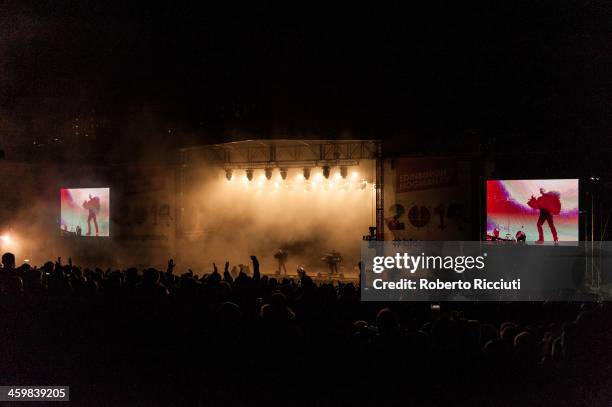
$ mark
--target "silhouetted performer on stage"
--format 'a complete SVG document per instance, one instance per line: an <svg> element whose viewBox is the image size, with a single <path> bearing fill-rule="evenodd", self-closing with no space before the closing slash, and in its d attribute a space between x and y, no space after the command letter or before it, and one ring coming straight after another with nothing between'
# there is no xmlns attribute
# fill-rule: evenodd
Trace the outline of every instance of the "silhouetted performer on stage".
<svg viewBox="0 0 612 407"><path fill-rule="evenodd" d="M89 195L89 201L84 201L83 206L84 209L88 210L88 220L87 218L88 225L88 229L87 236L91 236L91 221L93 220L97 237L99 234L99 229L97 221L97 215L100 210L100 201L99 197L92 197L92 195Z"/></svg>
<svg viewBox="0 0 612 407"><path fill-rule="evenodd" d="M558 237L555 225L554 226L553 214L559 214L561 207L560 198L560 194L554 191L546 192L544 188L540 188L540 192L541 196L536 199L533 195L528 202L529 206L535 209L539 209L540 213L537 223L537 227L539 236L537 243L541 243L544 242L544 238L542 225L546 221L550 228L554 242L558 242Z"/></svg>
<svg viewBox="0 0 612 407"><path fill-rule="evenodd" d="M286 264L288 260L288 252L284 251L283 249L279 250L275 253L274 257L278 262L278 267L277 274L281 275L281 270L284 271L285 276L287 273Z"/></svg>
<svg viewBox="0 0 612 407"><path fill-rule="evenodd" d="M330 275L337 274L338 272L338 264L343 260L341 255L338 251L333 250L329 253L325 254L325 255L322 259L323 261L327 263L330 271Z"/></svg>

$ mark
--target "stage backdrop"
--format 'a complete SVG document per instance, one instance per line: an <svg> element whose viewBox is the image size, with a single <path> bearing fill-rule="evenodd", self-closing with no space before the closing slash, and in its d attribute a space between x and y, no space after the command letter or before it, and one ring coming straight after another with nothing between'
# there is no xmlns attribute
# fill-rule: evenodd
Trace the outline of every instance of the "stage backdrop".
<svg viewBox="0 0 612 407"><path fill-rule="evenodd" d="M487 234L489 238L494 236L497 229L500 238L514 239L518 231L524 232L526 236L526 241L535 241L539 239L537 225L540 220L544 241L553 241L553 228L555 228L560 241L578 241L579 199L579 184L577 179L554 179L550 180L493 180L487 181ZM545 212L540 211L539 207L545 207ZM549 218L553 226L549 225Z"/></svg>
<svg viewBox="0 0 612 407"><path fill-rule="evenodd" d="M468 159L460 159L449 157L424 158L420 157L406 157L387 160L385 166L385 239L442 240L469 240L473 238L473 205L477 203L477 197L473 195L473 162Z"/></svg>
<svg viewBox="0 0 612 407"><path fill-rule="evenodd" d="M168 258L175 256L174 249L175 223L175 174L173 170L161 167L134 166L123 168L120 174L115 175L120 181L114 193L111 221L113 228L113 239L121 249L122 257L139 266L152 265L164 268Z"/></svg>

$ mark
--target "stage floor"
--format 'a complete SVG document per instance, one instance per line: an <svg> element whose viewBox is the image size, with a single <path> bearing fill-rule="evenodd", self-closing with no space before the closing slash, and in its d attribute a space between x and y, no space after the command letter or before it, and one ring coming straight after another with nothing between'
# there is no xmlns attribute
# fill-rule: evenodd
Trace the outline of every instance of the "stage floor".
<svg viewBox="0 0 612 407"><path fill-rule="evenodd" d="M307 272L307 276L308 276L318 283L332 283L337 282L350 283L359 283L359 272L347 272L335 274L331 275L327 270L323 271ZM270 278L282 279L283 278L295 279L299 279L297 272L289 270L287 274L265 273L267 272L261 273Z"/></svg>

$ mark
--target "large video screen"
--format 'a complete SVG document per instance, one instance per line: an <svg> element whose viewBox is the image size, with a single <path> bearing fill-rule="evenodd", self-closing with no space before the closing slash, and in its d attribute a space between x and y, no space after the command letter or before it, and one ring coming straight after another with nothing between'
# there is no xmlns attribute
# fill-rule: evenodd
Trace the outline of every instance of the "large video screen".
<svg viewBox="0 0 612 407"><path fill-rule="evenodd" d="M105 237L109 236L109 217L110 195L110 188L63 188L61 191L61 215L60 226L62 233L79 236L98 236Z"/></svg>
<svg viewBox="0 0 612 407"><path fill-rule="evenodd" d="M521 240L538 243L559 241L564 242L578 242L579 213L579 186L578 179L554 179L550 180L493 180L487 181L487 240Z"/></svg>

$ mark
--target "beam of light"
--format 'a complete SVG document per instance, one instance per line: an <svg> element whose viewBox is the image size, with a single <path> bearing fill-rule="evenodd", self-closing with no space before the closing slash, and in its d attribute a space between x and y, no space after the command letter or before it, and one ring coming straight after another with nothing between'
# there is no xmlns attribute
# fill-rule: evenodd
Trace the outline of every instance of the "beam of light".
<svg viewBox="0 0 612 407"><path fill-rule="evenodd" d="M0 236L0 249L2 252L9 251L17 255L19 254L21 248L19 243L15 236L7 232Z"/></svg>
<svg viewBox="0 0 612 407"><path fill-rule="evenodd" d="M257 185L259 188L263 188L264 184L266 180L266 176L264 174L260 174L258 177L257 181Z"/></svg>
<svg viewBox="0 0 612 407"><path fill-rule="evenodd" d="M357 171L353 171L351 174L351 178L353 181L357 180L357 179L359 175Z"/></svg>

